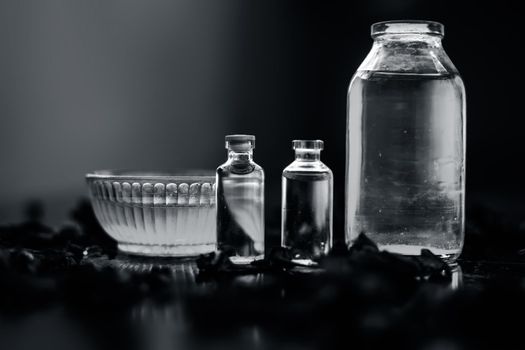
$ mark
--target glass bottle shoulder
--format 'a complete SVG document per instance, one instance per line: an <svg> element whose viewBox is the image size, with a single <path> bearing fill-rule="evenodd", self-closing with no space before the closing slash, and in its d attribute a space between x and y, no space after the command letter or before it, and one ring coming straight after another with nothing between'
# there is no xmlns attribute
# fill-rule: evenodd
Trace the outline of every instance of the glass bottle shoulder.
<svg viewBox="0 0 525 350"><path fill-rule="evenodd" d="M334 177L330 168L320 161L298 161L296 160L286 167L283 171L283 176L289 178L300 176L305 176L315 178L324 179L328 179Z"/></svg>
<svg viewBox="0 0 525 350"><path fill-rule="evenodd" d="M217 168L217 174L221 177L236 177L240 176L245 177L257 177L264 178L264 172L263 168L256 163L252 161L248 162L233 162L229 160Z"/></svg>
<svg viewBox="0 0 525 350"><path fill-rule="evenodd" d="M374 72L386 74L404 74L409 75L413 74L435 76L453 76L458 75L458 71L446 53L442 45L440 40L429 38L425 40L421 38L402 39L398 38L392 38L389 40L376 40L367 56L358 69L356 73L365 72Z"/></svg>
<svg viewBox="0 0 525 350"><path fill-rule="evenodd" d="M439 39L428 37L407 37L390 37L390 39L376 40L367 56L353 76L348 89L348 98L356 101L360 100L363 93L371 91L395 90L400 91L413 89L417 91L426 86L430 87L437 86L448 91L452 91L460 97L465 95L464 83L458 71L446 53Z"/></svg>

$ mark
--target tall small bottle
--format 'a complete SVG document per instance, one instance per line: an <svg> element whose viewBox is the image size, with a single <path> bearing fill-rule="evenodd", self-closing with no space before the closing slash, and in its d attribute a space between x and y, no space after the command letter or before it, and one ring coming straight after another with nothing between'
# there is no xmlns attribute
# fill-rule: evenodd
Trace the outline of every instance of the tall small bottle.
<svg viewBox="0 0 525 350"><path fill-rule="evenodd" d="M255 135L227 135L225 139L228 152L228 160L217 168L216 174L217 236L218 249L229 253L232 262L241 264L250 262L258 258L262 258L264 254L264 237L265 233L264 220L264 170L253 161L253 150L255 146Z"/></svg>
<svg viewBox="0 0 525 350"><path fill-rule="evenodd" d="M328 253L332 245L332 222L333 178L332 172L320 159L320 154L323 147L323 140L293 140L293 147L296 159L289 166L284 169L282 177L282 246L291 248L296 262L308 265L314 264L317 259Z"/></svg>

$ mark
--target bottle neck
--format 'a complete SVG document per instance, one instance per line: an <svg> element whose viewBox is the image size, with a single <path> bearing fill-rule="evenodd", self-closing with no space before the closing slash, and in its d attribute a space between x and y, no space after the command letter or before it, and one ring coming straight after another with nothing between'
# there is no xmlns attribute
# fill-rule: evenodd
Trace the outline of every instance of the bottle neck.
<svg viewBox="0 0 525 350"><path fill-rule="evenodd" d="M236 152L232 150L228 150L228 160L234 162L249 162L253 161L253 151L240 152Z"/></svg>
<svg viewBox="0 0 525 350"><path fill-rule="evenodd" d="M295 159L298 161L320 161L320 150L297 150L296 148L295 153Z"/></svg>

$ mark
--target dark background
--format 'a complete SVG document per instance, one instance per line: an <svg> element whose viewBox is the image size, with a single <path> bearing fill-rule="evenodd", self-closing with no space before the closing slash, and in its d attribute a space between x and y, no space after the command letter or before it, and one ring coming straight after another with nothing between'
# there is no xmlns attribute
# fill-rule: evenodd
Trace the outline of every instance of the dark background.
<svg viewBox="0 0 525 350"><path fill-rule="evenodd" d="M95 169L116 168L154 169L205 168L213 169L225 159L223 136L229 133L251 133L257 136L255 159L267 172L267 221L270 228L277 228L280 220L280 178L282 169L293 159L290 140L300 138L318 138L326 141L322 159L335 173L335 218L337 235L341 236L344 211L345 120L346 94L351 77L371 47L369 28L373 22L392 19L426 19L440 21L445 25L445 49L462 75L467 90L467 209L481 198L509 213L523 210L523 184L520 163L524 160L521 73L522 20L516 6L506 1L463 3L459 1L373 0L357 2L287 1L116 0L80 1L0 1L0 222L15 222L21 219L23 204L32 199L44 200L48 222L59 225L80 196L85 195L84 174Z"/></svg>

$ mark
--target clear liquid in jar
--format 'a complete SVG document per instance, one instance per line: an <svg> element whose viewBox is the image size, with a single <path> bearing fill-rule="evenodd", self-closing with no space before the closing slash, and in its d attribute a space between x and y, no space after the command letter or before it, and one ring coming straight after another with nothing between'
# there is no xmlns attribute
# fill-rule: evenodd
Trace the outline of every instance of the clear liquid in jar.
<svg viewBox="0 0 525 350"><path fill-rule="evenodd" d="M347 234L352 241L362 232L377 243L380 249L407 255L419 255L423 247L444 258L454 260L462 250L464 223L464 141L464 110L459 97L463 88L458 75L432 75L373 72L358 72L349 90L349 106L348 141L349 153L347 193Z"/></svg>

